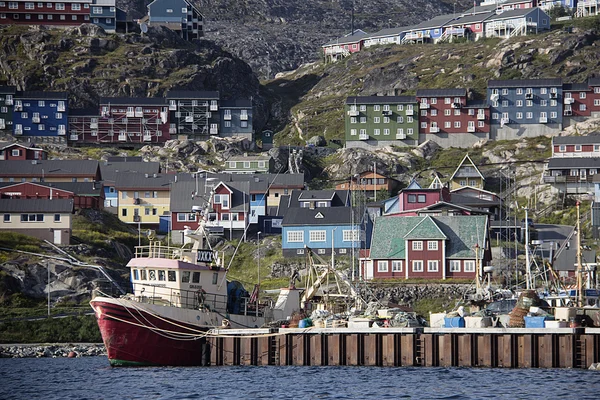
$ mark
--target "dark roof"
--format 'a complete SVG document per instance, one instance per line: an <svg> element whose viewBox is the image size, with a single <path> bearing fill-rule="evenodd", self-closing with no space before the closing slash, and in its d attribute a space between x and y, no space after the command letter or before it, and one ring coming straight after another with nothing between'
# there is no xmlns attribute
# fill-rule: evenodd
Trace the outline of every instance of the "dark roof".
<svg viewBox="0 0 600 400"><path fill-rule="evenodd" d="M488 88L518 87L555 87L562 87L562 78L546 78L544 79L528 79L494 80L488 80Z"/></svg>
<svg viewBox="0 0 600 400"><path fill-rule="evenodd" d="M36 185L55 188L61 190L72 193L77 196L100 196L102 193L102 185L94 182L28 182L0 182L0 188L4 188L14 186L27 184L32 185Z"/></svg>
<svg viewBox="0 0 600 400"><path fill-rule="evenodd" d="M416 97L445 97L466 96L468 90L461 88L456 88L452 89L418 89L416 93Z"/></svg>
<svg viewBox="0 0 600 400"><path fill-rule="evenodd" d="M175 181L177 175L173 174L155 174L135 173L131 172L129 173L118 173L115 180L115 187L122 190L170 190L169 183Z"/></svg>
<svg viewBox="0 0 600 400"><path fill-rule="evenodd" d="M556 136L552 138L552 143L555 144L600 144L600 133L595 131L595 134L591 134L584 136Z"/></svg>
<svg viewBox="0 0 600 400"><path fill-rule="evenodd" d="M385 28L373 34L370 34L368 38L366 39L370 39L374 38L391 36L400 35L400 34L410 30L413 26L407 26L405 27Z"/></svg>
<svg viewBox="0 0 600 400"><path fill-rule="evenodd" d="M272 159L273 158L269 155L265 153L261 153L259 154L248 154L231 156L231 157L226 160L228 161L267 161Z"/></svg>
<svg viewBox="0 0 600 400"><path fill-rule="evenodd" d="M128 161L120 161L112 162L106 161L100 163L100 167L102 178L105 181L115 182L118 174L125 173L160 174L160 162Z"/></svg>
<svg viewBox="0 0 600 400"><path fill-rule="evenodd" d="M500 204L495 201L483 199L478 197L463 195L453 192L451 195L451 202L458 205L463 206L480 208L484 207L487 208L496 207Z"/></svg>
<svg viewBox="0 0 600 400"><path fill-rule="evenodd" d="M388 104L411 103L416 103L416 98L413 96L353 96L346 99L346 104L350 105L355 104L383 104L390 103Z"/></svg>
<svg viewBox="0 0 600 400"><path fill-rule="evenodd" d="M548 169L553 169L586 168L600 168L600 158L593 157L565 157L563 158L550 158L548 164Z"/></svg>
<svg viewBox="0 0 600 400"><path fill-rule="evenodd" d="M8 177L29 176L41 177L42 175L47 176L71 176L75 177L80 176L94 176L98 169L98 161L94 160L6 160L0 162L0 175Z"/></svg>
<svg viewBox="0 0 600 400"><path fill-rule="evenodd" d="M177 98L184 99L219 99L219 91L197 91L175 90L170 90L166 95L166 99L174 99L172 98L179 99Z"/></svg>
<svg viewBox="0 0 600 400"><path fill-rule="evenodd" d="M509 19L517 17L525 16L533 12L541 11L538 6L533 8L525 8L509 10L506 10L491 17L490 20Z"/></svg>
<svg viewBox="0 0 600 400"><path fill-rule="evenodd" d="M338 44L346 44L355 43L363 40L369 37L369 34L363 31L359 30L355 30L353 34L349 34L339 38L333 40L321 46L330 46Z"/></svg>
<svg viewBox="0 0 600 400"><path fill-rule="evenodd" d="M591 89L588 83L567 83L563 84L563 91L590 91Z"/></svg>
<svg viewBox="0 0 600 400"><path fill-rule="evenodd" d="M441 27L456 18L456 16L451 14L437 16L429 20L424 21L414 26L410 27L409 31L423 30L426 29L437 28Z"/></svg>
<svg viewBox="0 0 600 400"><path fill-rule="evenodd" d="M497 10L497 6L496 4L492 4L490 5L484 5L486 6L477 5L463 12L462 15L471 15L474 13L478 14L479 13L487 13L492 12L495 14L496 8Z"/></svg>
<svg viewBox="0 0 600 400"><path fill-rule="evenodd" d="M448 22L448 26L462 25L475 23L482 22L487 19L494 15L495 15L495 11L482 11L475 14L464 14L459 17L455 20Z"/></svg>
<svg viewBox="0 0 600 400"><path fill-rule="evenodd" d="M593 78L589 78L588 81L589 86L600 86L600 77L597 77Z"/></svg>
<svg viewBox="0 0 600 400"><path fill-rule="evenodd" d="M0 93L7 94L15 94L16 92L16 87L12 86L0 86Z"/></svg>
<svg viewBox="0 0 600 400"><path fill-rule="evenodd" d="M488 102L486 101L467 101L466 106L465 104L464 108L489 108L490 106Z"/></svg>
<svg viewBox="0 0 600 400"><path fill-rule="evenodd" d="M282 226L295 226L336 225L340 226L345 225L351 225L352 219L350 207L325 207L312 209L306 208L296 208L291 212L287 212L284 217L282 222Z"/></svg>
<svg viewBox="0 0 600 400"><path fill-rule="evenodd" d="M68 96L68 92L60 92L38 91L25 91L23 92L18 92L15 94L15 98L20 99L55 99L66 100Z"/></svg>
<svg viewBox="0 0 600 400"><path fill-rule="evenodd" d="M308 190L304 191L300 191L298 198L298 201L331 201L334 197L336 195L335 190Z"/></svg>
<svg viewBox="0 0 600 400"><path fill-rule="evenodd" d="M0 212L16 213L19 212L32 212L43 213L47 212L70 213L74 212L74 203L72 199L29 199L25 200L19 199L0 199Z"/></svg>
<svg viewBox="0 0 600 400"><path fill-rule="evenodd" d="M220 106L222 108L252 108L252 101L248 99L234 99L230 100L225 100L221 101Z"/></svg>
<svg viewBox="0 0 600 400"><path fill-rule="evenodd" d="M167 105L167 100L164 98L135 98L113 97L104 97L100 99L100 104L119 105Z"/></svg>
<svg viewBox="0 0 600 400"><path fill-rule="evenodd" d="M70 108L69 111L69 117L74 116L99 116L99 110L96 108L78 109L80 108Z"/></svg>
<svg viewBox="0 0 600 400"><path fill-rule="evenodd" d="M143 157L139 156L110 156L105 160L108 162L141 162L143 161Z"/></svg>

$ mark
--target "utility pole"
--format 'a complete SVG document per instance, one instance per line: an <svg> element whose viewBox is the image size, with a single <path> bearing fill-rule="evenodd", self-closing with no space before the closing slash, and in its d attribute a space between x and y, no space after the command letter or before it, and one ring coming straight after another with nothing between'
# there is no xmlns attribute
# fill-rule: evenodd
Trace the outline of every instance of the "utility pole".
<svg viewBox="0 0 600 400"><path fill-rule="evenodd" d="M531 269L530 265L529 244L529 234L528 211L528 207L525 207L525 222L524 220L525 228L525 238L526 272L527 276L526 287L528 289L532 289Z"/></svg>
<svg viewBox="0 0 600 400"><path fill-rule="evenodd" d="M50 318L50 263L47 259L46 263L47 271L47 294L48 318Z"/></svg>
<svg viewBox="0 0 600 400"><path fill-rule="evenodd" d="M577 248L576 252L577 260L577 279L578 301L578 307L583 307L583 275L582 277L583 269L582 265L581 238L580 215L580 205L579 200L576 204L577 218Z"/></svg>

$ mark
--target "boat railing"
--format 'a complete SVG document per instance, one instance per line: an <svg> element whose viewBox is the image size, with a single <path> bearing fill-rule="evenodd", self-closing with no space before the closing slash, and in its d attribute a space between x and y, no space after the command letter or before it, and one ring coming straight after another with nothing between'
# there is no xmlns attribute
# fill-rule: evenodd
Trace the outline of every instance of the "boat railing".
<svg viewBox="0 0 600 400"><path fill-rule="evenodd" d="M134 255L135 258L155 258L176 259L180 259L185 250L180 247L168 246L163 245L159 242L155 242L148 245L142 246L135 246L135 250Z"/></svg>

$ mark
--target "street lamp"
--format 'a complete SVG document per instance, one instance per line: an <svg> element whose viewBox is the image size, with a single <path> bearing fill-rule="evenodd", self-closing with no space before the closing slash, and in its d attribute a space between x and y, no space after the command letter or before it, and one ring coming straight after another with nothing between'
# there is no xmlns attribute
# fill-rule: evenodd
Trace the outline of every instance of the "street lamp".
<svg viewBox="0 0 600 400"><path fill-rule="evenodd" d="M258 259L257 281L258 285L257 289L256 304L256 315L258 316L259 301L260 287L260 262L261 258L260 251L260 238L261 232L259 231L258 230L257 235Z"/></svg>

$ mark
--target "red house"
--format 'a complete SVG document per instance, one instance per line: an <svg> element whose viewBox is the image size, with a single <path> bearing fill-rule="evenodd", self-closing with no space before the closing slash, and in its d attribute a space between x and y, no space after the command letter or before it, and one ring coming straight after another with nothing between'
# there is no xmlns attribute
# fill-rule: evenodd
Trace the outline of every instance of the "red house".
<svg viewBox="0 0 600 400"><path fill-rule="evenodd" d="M93 2L89 0L82 0L75 2L68 2L52 0L47 0L43 2L38 2L22 0L7 0L5 1L0 1L0 25L41 25L66 26L78 26L84 23L90 23L90 6Z"/></svg>
<svg viewBox="0 0 600 400"><path fill-rule="evenodd" d="M364 46L364 41L368 38L368 34L358 28L352 33L322 45L323 54L326 62L332 62L350 55L351 54L360 51Z"/></svg>
<svg viewBox="0 0 600 400"><path fill-rule="evenodd" d="M557 136L552 138L552 158L557 158L572 157L576 158L587 157L600 157L600 135L589 135L585 136Z"/></svg>
<svg viewBox="0 0 600 400"><path fill-rule="evenodd" d="M563 97L564 105L563 112L565 117L591 117L596 118L600 117L600 78L591 78L585 83L581 83L563 84Z"/></svg>
<svg viewBox="0 0 600 400"><path fill-rule="evenodd" d="M99 142L122 143L163 143L170 139L168 105L166 99L162 98L101 98L100 103L100 117L98 121L98 129L97 133Z"/></svg>
<svg viewBox="0 0 600 400"><path fill-rule="evenodd" d="M36 147L35 144L30 143L10 142L0 143L0 160L47 160L47 151L41 148Z"/></svg>
<svg viewBox="0 0 600 400"><path fill-rule="evenodd" d="M488 218L484 216L430 216L408 217L390 216L379 218L374 228L370 251L361 253L361 274L364 279L411 278L444 280L450 278L473 279L482 275L483 266L489 264L491 260L490 242L488 235Z"/></svg>
<svg viewBox="0 0 600 400"><path fill-rule="evenodd" d="M66 199L73 200L73 204L76 209L98 209L102 208L103 202L103 191L100 183L90 182L65 182L43 183L24 182L16 183L8 183L4 182L0 184L0 199L21 199L25 200L32 199L46 199L50 200L57 199Z"/></svg>

